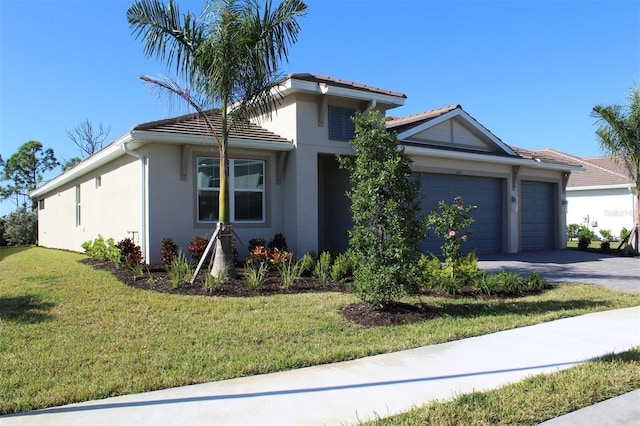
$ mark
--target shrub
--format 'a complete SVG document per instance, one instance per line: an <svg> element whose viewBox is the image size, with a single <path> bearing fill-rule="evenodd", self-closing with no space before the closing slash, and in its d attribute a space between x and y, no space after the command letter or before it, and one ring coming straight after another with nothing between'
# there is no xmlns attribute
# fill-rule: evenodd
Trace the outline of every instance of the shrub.
<svg viewBox="0 0 640 426"><path fill-rule="evenodd" d="M37 237L37 217L35 211L28 211L24 208L20 208L6 216L4 224L4 231L3 235L8 245L18 246L19 245L30 245L35 244Z"/></svg>
<svg viewBox="0 0 640 426"><path fill-rule="evenodd" d="M123 265L129 269L132 270L142 263L143 258L141 250L139 246L135 244L131 238L126 238L116 243L116 247L120 252L120 264Z"/></svg>
<svg viewBox="0 0 640 426"><path fill-rule="evenodd" d="M267 251L270 263L276 267L278 267L280 264L289 262L293 258L292 253L288 252L284 250L279 250L278 248L274 248L272 252L268 253Z"/></svg>
<svg viewBox="0 0 640 426"><path fill-rule="evenodd" d="M261 238L254 238L250 240L249 241L249 245L248 249L250 253L252 251L257 247L263 247L263 249L266 245L266 243L265 239Z"/></svg>
<svg viewBox="0 0 640 426"><path fill-rule="evenodd" d="M581 250L587 250L593 239L595 235L593 231L591 231L588 227L584 226L582 226L580 232L578 243L578 248Z"/></svg>
<svg viewBox="0 0 640 426"><path fill-rule="evenodd" d="M245 264L245 274L244 278L245 284L250 290L257 290L262 283L267 279L268 269L268 263L265 261L254 261L248 260Z"/></svg>
<svg viewBox="0 0 640 426"><path fill-rule="evenodd" d="M120 260L120 251L116 246L114 238L105 239L100 233L95 240L91 241L91 240L84 242L81 246L84 250L86 255L96 260L111 261L118 267L121 265Z"/></svg>
<svg viewBox="0 0 640 426"><path fill-rule="evenodd" d="M207 289L210 293L221 287L229 278L229 266L220 270L217 274L213 275L211 273L207 274L203 285L205 289Z"/></svg>
<svg viewBox="0 0 640 426"><path fill-rule="evenodd" d="M417 262L417 275L419 279L419 283L420 287L432 290L440 291L451 295L460 293L462 285L462 281L456 278L453 272L454 270L451 265L443 264L436 256L427 256L422 254Z"/></svg>
<svg viewBox="0 0 640 426"><path fill-rule="evenodd" d="M283 234L279 233L277 233L274 237L268 244L269 250L274 251L276 248L280 251L286 251L288 250L287 246L286 239Z"/></svg>
<svg viewBox="0 0 640 426"><path fill-rule="evenodd" d="M351 189L347 194L351 202L350 208L354 225L349 234L349 243L354 262L354 281L350 287L362 301L378 308L383 308L387 305L400 299L406 294L414 291L413 261L423 238L424 222L418 218L420 210L420 181L411 170L412 158L398 142L396 133L386 131L385 119L379 117L375 110L365 115L357 113L353 119L355 126L355 136L350 142L355 152L355 158L338 157L340 168L348 170Z"/></svg>
<svg viewBox="0 0 640 426"><path fill-rule="evenodd" d="M332 280L341 282L353 275L353 260L349 253L343 253L338 255L335 259L331 268L331 276Z"/></svg>
<svg viewBox="0 0 640 426"><path fill-rule="evenodd" d="M168 287L170 289L177 289L181 283L186 281L193 273L193 266L182 250L179 250L177 255L169 264L165 266L166 271L171 283Z"/></svg>
<svg viewBox="0 0 640 426"><path fill-rule="evenodd" d="M199 262L205 251L209 241L207 237L201 236L195 236L188 247L188 251L191 257L194 261Z"/></svg>
<svg viewBox="0 0 640 426"><path fill-rule="evenodd" d="M454 268L453 272L456 279L459 280L461 285L471 285L483 275L483 272L477 267L478 259L474 251L466 256L459 258Z"/></svg>
<svg viewBox="0 0 640 426"><path fill-rule="evenodd" d="M6 246L7 244L7 242L5 238L5 231L6 221L4 217L0 217L0 246Z"/></svg>
<svg viewBox="0 0 640 426"><path fill-rule="evenodd" d="M536 273L532 274L526 279L513 272L501 271L494 274L488 274L484 276L476 282L476 286L481 292L489 295L493 294L516 295L521 295L528 292L541 290L547 288L548 284L540 274Z"/></svg>
<svg viewBox="0 0 640 426"><path fill-rule="evenodd" d="M465 207L461 196L456 196L451 204L447 204L443 199L438 203L438 207L429 214L426 219L428 226L432 228L437 236L444 239L444 243L441 247L443 257L446 264L451 266L455 269L457 262L460 257L461 244L465 243L472 232L470 226L474 223L474 219L470 216L470 212L477 207L469 205Z"/></svg>
<svg viewBox="0 0 640 426"><path fill-rule="evenodd" d="M267 260L269 256L269 251L265 250L264 246L260 245L261 246L255 246L250 252L247 260L251 262L263 262Z"/></svg>
<svg viewBox="0 0 640 426"><path fill-rule="evenodd" d="M621 241L623 241L629 237L630 232L627 228L623 227L620 232L620 234L619 236Z"/></svg>
<svg viewBox="0 0 640 426"><path fill-rule="evenodd" d="M321 286L324 287L327 285L330 274L331 262L331 254L326 251L321 254L316 263L314 270L314 275L319 281Z"/></svg>
<svg viewBox="0 0 640 426"><path fill-rule="evenodd" d="M167 265L171 263L178 253L178 247L175 243L172 238L164 238L161 242L161 249L160 253L161 261L163 265Z"/></svg>
<svg viewBox="0 0 640 426"><path fill-rule="evenodd" d="M567 233L567 240L570 241L574 240L578 238L579 238L580 232L580 225L578 224L569 224L566 231Z"/></svg>
<svg viewBox="0 0 640 426"><path fill-rule="evenodd" d="M316 254L313 252L309 252L304 255L300 261L301 263L301 268L300 272L301 276L305 276L312 275L314 271L316 263Z"/></svg>

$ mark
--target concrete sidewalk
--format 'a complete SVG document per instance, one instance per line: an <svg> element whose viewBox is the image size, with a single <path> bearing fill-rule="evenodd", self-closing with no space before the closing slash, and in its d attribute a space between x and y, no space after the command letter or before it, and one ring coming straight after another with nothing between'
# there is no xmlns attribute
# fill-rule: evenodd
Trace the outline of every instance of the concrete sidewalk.
<svg viewBox="0 0 640 426"><path fill-rule="evenodd" d="M537 374L554 372L574 366L605 354L624 351L640 344L640 306L570 318L463 340L345 362L276 373L112 398L8 416L0 417L0 425L153 425L166 424L189 425L330 425L353 424L402 412L434 400L447 400L461 393L493 389ZM609 419L607 410L631 412L638 407L626 407L635 399L628 397L614 400L623 406L596 405L600 414Z"/></svg>

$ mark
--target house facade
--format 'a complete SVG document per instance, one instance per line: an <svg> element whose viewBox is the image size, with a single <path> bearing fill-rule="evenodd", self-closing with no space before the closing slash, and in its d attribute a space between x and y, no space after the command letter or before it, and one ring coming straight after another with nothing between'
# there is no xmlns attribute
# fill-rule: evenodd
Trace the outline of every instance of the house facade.
<svg viewBox="0 0 640 426"><path fill-rule="evenodd" d="M580 158L556 151L550 150L545 150L551 154L581 165L585 173L572 174L567 185L567 198L568 202L567 217L567 223L587 226L599 236L599 230L608 230L618 238L623 227L630 231L633 227L634 213L635 185L628 172L610 157L600 157Z"/></svg>
<svg viewBox="0 0 640 426"><path fill-rule="evenodd" d="M421 181L423 213L428 213L441 199L452 201L455 196L462 196L465 203L479 206L472 214L476 222L467 246L481 253L508 252L566 247L566 189L571 173L582 168L573 161L508 146L457 105L403 118L393 118L387 112L404 104L406 95L344 80L310 74L290 74L280 85L281 104L270 116L259 116L232 132L229 146L231 216L240 257L245 257L248 240L259 237L269 240L278 232L285 235L290 250L299 256L310 251L343 252L347 247L351 218L346 192L349 188L348 173L338 167L336 155L354 155L350 143L354 128L349 118L357 111L375 110L387 118L387 130L396 132L400 142L413 159L413 170ZM158 263L161 241L168 236L185 249L195 235L211 236L217 220L218 156L217 144L202 119L193 114L136 126L95 155L38 188L30 195L39 201L39 245L81 252L81 243L101 235L119 240L129 236L140 245L147 262ZM424 252L437 252L441 242L429 237L422 246ZM219 123L219 114L209 113L216 127Z"/></svg>

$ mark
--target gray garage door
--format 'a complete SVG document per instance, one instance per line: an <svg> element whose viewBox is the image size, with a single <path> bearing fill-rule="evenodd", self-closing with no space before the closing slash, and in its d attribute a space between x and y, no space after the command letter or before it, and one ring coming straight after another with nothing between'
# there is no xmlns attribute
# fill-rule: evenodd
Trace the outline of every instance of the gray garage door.
<svg viewBox="0 0 640 426"><path fill-rule="evenodd" d="M472 227L473 233L462 249L465 254L474 250L478 253L494 253L503 251L503 217L504 213L503 202L504 180L495 178L432 174L422 174L421 185L421 190L425 198L422 203L422 212L427 213L437 206L441 199L451 204L456 196L461 196L465 205L476 205L477 209L473 210L471 214L475 221ZM440 250L443 240L430 233L427 240L421 247L422 252L427 253L440 254Z"/></svg>
<svg viewBox="0 0 640 426"><path fill-rule="evenodd" d="M556 216L556 208L554 200L555 188L554 184L542 182L521 181L521 242L522 250L537 250L554 248Z"/></svg>

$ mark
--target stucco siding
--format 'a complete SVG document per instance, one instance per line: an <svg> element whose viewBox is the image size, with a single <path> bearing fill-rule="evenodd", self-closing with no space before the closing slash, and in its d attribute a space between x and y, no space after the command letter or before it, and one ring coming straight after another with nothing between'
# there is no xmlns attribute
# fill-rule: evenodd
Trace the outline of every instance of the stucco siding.
<svg viewBox="0 0 640 426"><path fill-rule="evenodd" d="M605 229L610 230L614 236L619 236L620 232L623 227L629 230L633 227L633 196L627 188L596 189L580 190L576 190L568 188L567 193L568 206L567 211L567 223L572 224L587 225L599 236L599 231Z"/></svg>
<svg viewBox="0 0 640 426"><path fill-rule="evenodd" d="M127 237L140 237L140 188L141 169L139 160L129 156L123 156L108 165L98 169L68 184L56 191L44 196L44 209L38 211L39 229L39 246L82 252L81 246L83 242L97 238L99 233L105 238L114 238L116 242ZM76 186L80 187L80 223L76 224ZM135 234L128 231L136 231Z"/></svg>

